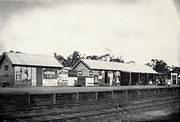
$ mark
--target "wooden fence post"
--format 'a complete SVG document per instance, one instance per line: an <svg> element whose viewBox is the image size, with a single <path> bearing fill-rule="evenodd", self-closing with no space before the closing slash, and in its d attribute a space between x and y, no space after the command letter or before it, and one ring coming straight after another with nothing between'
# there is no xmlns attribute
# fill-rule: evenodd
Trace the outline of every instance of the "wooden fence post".
<svg viewBox="0 0 180 122"><path fill-rule="evenodd" d="M139 98L140 95L139 90L137 90L137 95Z"/></svg>
<svg viewBox="0 0 180 122"><path fill-rule="evenodd" d="M157 88L157 93L159 96L159 88Z"/></svg>
<svg viewBox="0 0 180 122"><path fill-rule="evenodd" d="M151 89L149 87L148 92L148 96L151 96Z"/></svg>
<svg viewBox="0 0 180 122"><path fill-rule="evenodd" d="M173 95L175 95L176 91L174 87L173 90Z"/></svg>
<svg viewBox="0 0 180 122"><path fill-rule="evenodd" d="M114 91L112 89L112 95L111 97L113 100L114 96Z"/></svg>
<svg viewBox="0 0 180 122"><path fill-rule="evenodd" d="M76 102L79 102L79 92L77 92L76 95Z"/></svg>
<svg viewBox="0 0 180 122"><path fill-rule="evenodd" d="M125 90L126 99L128 96L128 90Z"/></svg>
<svg viewBox="0 0 180 122"><path fill-rule="evenodd" d="M96 98L94 99L98 100L98 92L95 92L95 96Z"/></svg>
<svg viewBox="0 0 180 122"><path fill-rule="evenodd" d="M31 103L31 97L29 93L27 95L27 104L30 105Z"/></svg>
<svg viewBox="0 0 180 122"><path fill-rule="evenodd" d="M53 104L56 104L56 93L53 93Z"/></svg>

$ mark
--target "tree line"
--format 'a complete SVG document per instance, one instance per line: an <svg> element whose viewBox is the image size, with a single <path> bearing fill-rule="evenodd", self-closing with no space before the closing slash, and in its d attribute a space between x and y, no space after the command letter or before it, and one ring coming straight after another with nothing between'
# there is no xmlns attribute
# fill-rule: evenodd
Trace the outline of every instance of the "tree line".
<svg viewBox="0 0 180 122"><path fill-rule="evenodd" d="M97 55L91 55L85 56L81 54L79 53L81 52L75 51L71 54L66 58L65 58L61 55L59 55L55 54L56 59L66 67L71 67L80 59L87 59L96 60L100 60L112 62L118 62L125 63L124 58L123 60L122 56L118 57L114 57L113 55L109 54L104 54L99 56ZM132 62L127 62L130 63Z"/></svg>
<svg viewBox="0 0 180 122"><path fill-rule="evenodd" d="M66 67L72 67L79 59L83 59L100 60L112 62L117 62L130 64L134 64L137 62L133 61L125 61L122 56L116 57L110 54L103 54L99 56L97 55L89 55L85 56L80 54L80 52L76 51L75 51L71 54L66 58L65 58L61 55L56 55L57 60L61 63ZM176 73L180 74L180 67L174 66L169 66L164 60L158 59L152 59L152 60L146 63L145 65L146 65L153 68L156 71L162 73L168 74L172 72L172 73Z"/></svg>

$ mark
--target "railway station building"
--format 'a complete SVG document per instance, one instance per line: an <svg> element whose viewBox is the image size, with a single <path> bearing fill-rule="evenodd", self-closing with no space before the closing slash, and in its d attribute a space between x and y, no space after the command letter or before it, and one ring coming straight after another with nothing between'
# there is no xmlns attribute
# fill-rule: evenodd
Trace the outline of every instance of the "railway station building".
<svg viewBox="0 0 180 122"><path fill-rule="evenodd" d="M39 87L44 86L57 86L58 75L61 70L63 66L58 62L54 56L35 55L27 54L19 52L4 52L0 61L0 86L2 86L4 85L8 87L25 86L35 86Z"/></svg>
<svg viewBox="0 0 180 122"><path fill-rule="evenodd" d="M104 86L123 85L154 85L157 83L157 79L164 76L163 75L157 72L150 67L145 65L129 64L114 62L101 61L86 59L80 59L73 67L72 69L78 72L78 81L81 85L88 86Z"/></svg>

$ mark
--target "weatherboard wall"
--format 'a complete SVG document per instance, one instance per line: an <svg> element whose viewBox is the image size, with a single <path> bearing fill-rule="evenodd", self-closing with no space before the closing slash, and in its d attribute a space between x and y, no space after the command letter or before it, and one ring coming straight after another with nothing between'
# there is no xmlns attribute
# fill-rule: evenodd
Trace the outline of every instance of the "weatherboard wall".
<svg viewBox="0 0 180 122"><path fill-rule="evenodd" d="M13 86L14 84L13 80L14 82L14 77L13 72L14 70L12 65L10 61L5 57L4 58L0 64L0 85L1 87L3 82L8 82L9 86ZM5 71L5 67L8 66L8 70Z"/></svg>

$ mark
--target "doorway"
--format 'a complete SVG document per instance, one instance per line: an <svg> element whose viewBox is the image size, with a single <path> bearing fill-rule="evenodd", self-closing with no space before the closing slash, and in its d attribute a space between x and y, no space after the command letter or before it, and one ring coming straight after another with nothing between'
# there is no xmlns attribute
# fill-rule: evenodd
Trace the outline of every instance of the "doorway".
<svg viewBox="0 0 180 122"><path fill-rule="evenodd" d="M41 87L42 85L42 68L37 68L36 76L37 80L36 85L37 87Z"/></svg>

